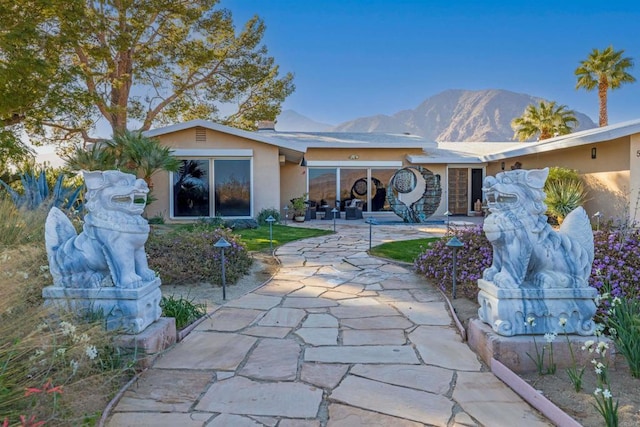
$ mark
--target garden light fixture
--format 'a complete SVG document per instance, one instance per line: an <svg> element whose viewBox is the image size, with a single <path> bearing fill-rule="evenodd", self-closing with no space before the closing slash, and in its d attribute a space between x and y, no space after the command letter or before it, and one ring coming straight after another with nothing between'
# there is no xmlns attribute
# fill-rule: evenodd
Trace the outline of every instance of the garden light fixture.
<svg viewBox="0 0 640 427"><path fill-rule="evenodd" d="M270 216L264 220L269 223L269 234L270 246L270 250L272 253L273 255L273 238L272 223L276 221L275 218L274 219L272 215L268 215Z"/></svg>
<svg viewBox="0 0 640 427"><path fill-rule="evenodd" d="M333 215L333 222L334 234L336 231L336 213L337 213L340 211L335 208L334 207L331 211Z"/></svg>
<svg viewBox="0 0 640 427"><path fill-rule="evenodd" d="M453 236L446 244L446 246L452 248L453 252L453 260L452 283L452 299L456 299L456 285L457 263L457 250L465 245L456 237L458 236Z"/></svg>
<svg viewBox="0 0 640 427"><path fill-rule="evenodd" d="M226 287L225 264L225 248L231 247L231 244L224 239L225 238L220 238L213 246L221 249L221 274L222 280L223 296L223 300L226 300Z"/></svg>
<svg viewBox="0 0 640 427"><path fill-rule="evenodd" d="M371 250L372 246L372 227L373 225L377 225L378 223L375 218L371 217L368 217L365 222L368 224L369 224L369 250Z"/></svg>

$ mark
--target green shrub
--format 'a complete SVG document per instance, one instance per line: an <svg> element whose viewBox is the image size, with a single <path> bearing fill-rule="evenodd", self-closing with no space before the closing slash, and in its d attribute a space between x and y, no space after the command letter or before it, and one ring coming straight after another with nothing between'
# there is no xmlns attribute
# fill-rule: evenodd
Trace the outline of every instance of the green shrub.
<svg viewBox="0 0 640 427"><path fill-rule="evenodd" d="M545 203L547 204L548 213L560 222L572 211L578 207L583 205L586 199L586 193L582 181L566 180L553 181L553 182L547 186Z"/></svg>
<svg viewBox="0 0 640 427"><path fill-rule="evenodd" d="M175 318L176 326L178 330L182 329L194 322L206 314L206 304L202 304L194 303L195 300L181 297L176 298L172 295L167 297L163 296L160 303L160 306L162 310L162 315L166 317L171 317Z"/></svg>
<svg viewBox="0 0 640 427"><path fill-rule="evenodd" d="M146 247L150 268L156 271L164 284L195 284L205 282L221 286L221 249L212 247L221 237L232 245L225 249L225 262L226 284L234 284L241 277L248 272L253 260L238 236L232 234L231 230L224 228L220 228L212 230L201 226L192 228L181 228L173 232L165 234L150 234Z"/></svg>
<svg viewBox="0 0 640 427"><path fill-rule="evenodd" d="M279 223L281 218L279 210L278 210L274 208L268 208L266 209L262 209L259 213L256 219L259 225L268 225L268 222L265 220L270 216L271 216L276 220L275 223Z"/></svg>

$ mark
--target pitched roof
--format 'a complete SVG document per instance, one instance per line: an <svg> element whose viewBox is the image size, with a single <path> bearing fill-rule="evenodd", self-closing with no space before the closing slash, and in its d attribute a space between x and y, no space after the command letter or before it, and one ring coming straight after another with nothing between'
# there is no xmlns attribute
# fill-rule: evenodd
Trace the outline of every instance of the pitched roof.
<svg viewBox="0 0 640 427"><path fill-rule="evenodd" d="M640 133L640 119L603 127L591 129L532 143L506 142L433 142L416 135L380 133L324 132L307 132L247 131L204 120L195 120L146 131L145 135L152 137L163 135L195 127L200 127L276 146L290 161L299 161L301 157L310 148L422 148L425 154L406 156L411 163L463 163L474 164L487 162L601 142Z"/></svg>

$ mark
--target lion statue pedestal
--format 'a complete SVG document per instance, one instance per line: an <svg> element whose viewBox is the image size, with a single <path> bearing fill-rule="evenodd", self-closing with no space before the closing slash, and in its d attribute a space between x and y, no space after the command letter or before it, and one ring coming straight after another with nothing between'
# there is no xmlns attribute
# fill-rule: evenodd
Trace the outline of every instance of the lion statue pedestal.
<svg viewBox="0 0 640 427"><path fill-rule="evenodd" d="M83 172L87 189L85 205L89 212L84 219L83 231L78 235L70 220L58 208L52 208L48 215L45 226L45 239L48 259L54 284L42 290L45 304L76 311L101 312L105 317L108 330L121 329L128 334L137 334L160 318L161 281L148 266L144 246L150 230L148 223L141 215L145 207L148 188L145 182L132 175L117 171Z"/></svg>
<svg viewBox="0 0 640 427"><path fill-rule="evenodd" d="M548 174L548 168L541 170L515 170L498 173L495 177L486 177L483 190L488 204L489 214L484 223L484 231L493 248L493 262L478 282L480 290L478 297L480 319L491 326L496 333L505 336L566 332L571 334L592 335L596 329L593 320L596 310L595 299L597 290L589 286L588 281L594 257L593 233L587 214L581 206L568 214L557 233L547 223L544 187Z"/></svg>

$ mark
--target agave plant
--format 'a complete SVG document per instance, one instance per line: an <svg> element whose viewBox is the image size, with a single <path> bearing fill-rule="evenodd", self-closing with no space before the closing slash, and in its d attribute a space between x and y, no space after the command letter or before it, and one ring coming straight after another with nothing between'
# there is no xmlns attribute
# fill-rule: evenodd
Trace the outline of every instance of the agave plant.
<svg viewBox="0 0 640 427"><path fill-rule="evenodd" d="M82 187L66 187L63 185L64 175L59 175L52 189L48 185L45 172L41 171L39 175L28 173L21 174L21 181L23 189L22 195L0 179L0 183L9 194L13 202L18 208L30 210L34 210L42 207L47 210L54 206L64 210L68 210L72 209L78 200Z"/></svg>
<svg viewBox="0 0 640 427"><path fill-rule="evenodd" d="M582 181L560 179L549 183L545 188L546 194L546 202L549 214L556 218L561 223L567 215L576 208L584 204L587 195Z"/></svg>

